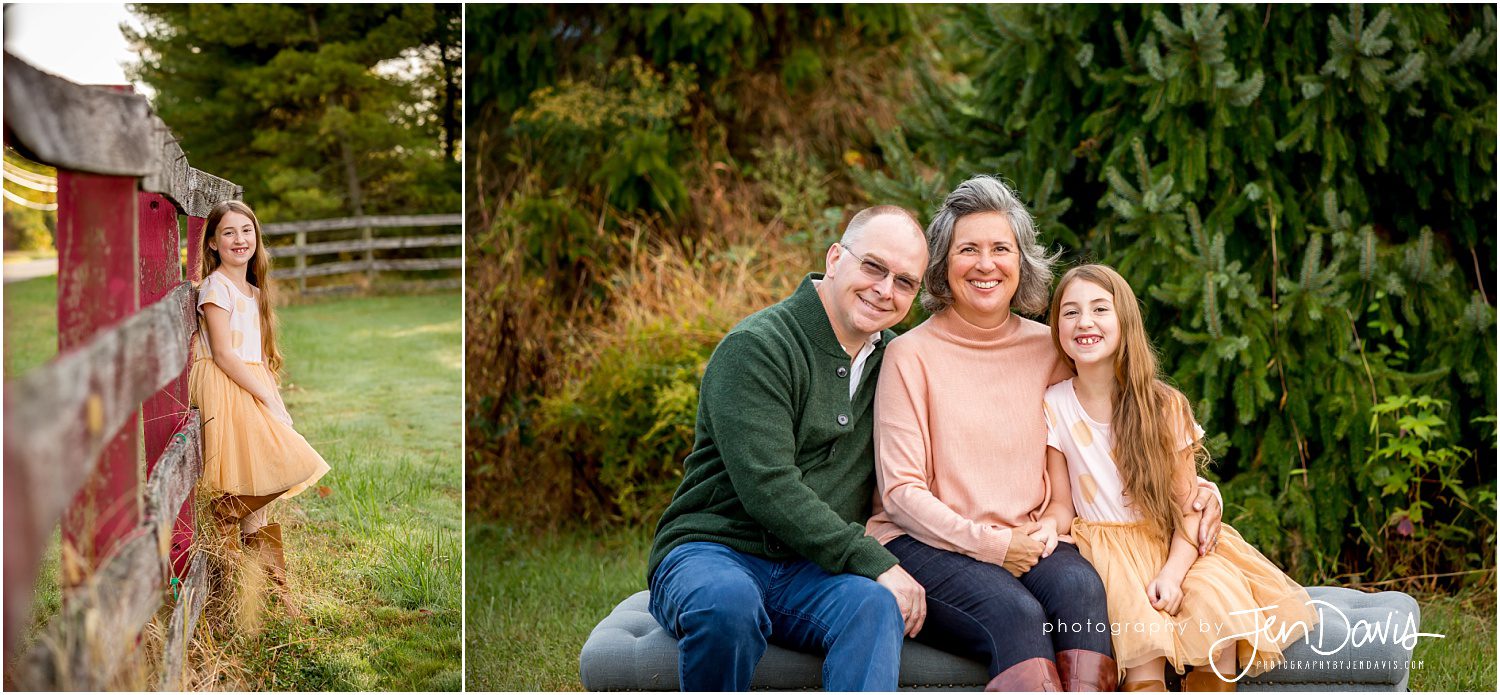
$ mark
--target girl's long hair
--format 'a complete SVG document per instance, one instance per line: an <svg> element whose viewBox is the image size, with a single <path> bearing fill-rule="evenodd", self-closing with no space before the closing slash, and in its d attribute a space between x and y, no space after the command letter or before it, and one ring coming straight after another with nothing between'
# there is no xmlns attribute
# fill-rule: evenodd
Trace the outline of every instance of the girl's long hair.
<svg viewBox="0 0 1500 695"><path fill-rule="evenodd" d="M216 235L217 225L227 213L234 212L244 215L252 222L256 237L256 249L247 269L246 279L249 284L259 289L258 299L262 354L265 364L278 381L283 360L276 341L276 321L274 311L275 296L274 285L270 279L271 261L264 242L261 226L253 210L243 202L231 200L222 202L214 206L206 219L200 252L200 281L206 278L222 264L221 256L208 244Z"/></svg>
<svg viewBox="0 0 1500 695"><path fill-rule="evenodd" d="M1187 445L1193 461L1193 476L1183 476L1178 464L1184 454L1183 433L1192 434L1193 415L1186 396L1161 379L1156 355L1146 335L1137 298L1123 277L1109 266L1094 264L1073 268L1062 277L1053 295L1049 314L1053 343L1063 360L1076 371L1076 365L1062 349L1059 334L1060 305L1066 288L1074 281L1089 281L1112 295L1121 336L1114 358L1115 389L1111 425L1114 458L1131 505L1160 537L1169 541L1182 516L1175 496L1191 492L1196 483L1196 472L1207 463L1207 455L1200 438Z"/></svg>

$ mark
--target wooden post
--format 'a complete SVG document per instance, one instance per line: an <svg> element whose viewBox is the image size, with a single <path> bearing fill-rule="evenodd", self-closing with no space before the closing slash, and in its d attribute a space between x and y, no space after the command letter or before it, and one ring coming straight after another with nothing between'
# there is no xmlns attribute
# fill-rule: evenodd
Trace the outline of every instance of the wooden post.
<svg viewBox="0 0 1500 695"><path fill-rule="evenodd" d="M306 266L306 253L300 250L307 242L307 233L303 230L298 230L295 236L295 243L299 250L295 258L295 266L299 273L298 280L298 287L299 295L305 295L307 290L306 283L306 277L302 274L305 270Z"/></svg>
<svg viewBox="0 0 1500 695"><path fill-rule="evenodd" d="M201 275L201 252L203 241L204 228L206 224L206 219L202 217L188 216L187 221L187 260L186 277L191 282L198 283L203 279Z"/></svg>
<svg viewBox="0 0 1500 695"><path fill-rule="evenodd" d="M139 194L140 282L140 300L142 305L148 305L164 297L182 281L182 268L177 253L179 237L176 206L160 194L143 192ZM148 477L155 461L166 447L167 442L185 418L188 407L186 370L170 384L143 404L145 457Z"/></svg>
<svg viewBox="0 0 1500 695"><path fill-rule="evenodd" d="M362 239L364 243L364 258L366 270L367 290L372 289L376 272L375 262L373 252L373 238L372 227L367 225L362 227Z"/></svg>
<svg viewBox="0 0 1500 695"><path fill-rule="evenodd" d="M58 169L58 223L56 243L59 262L58 289L59 346L61 353L82 345L92 336L139 310L137 228L137 178L96 175ZM63 520L62 587L80 585L115 548L120 539L139 524L140 516L139 486L142 479L137 434L140 421L138 410L103 451L95 472L76 497ZM91 425L98 405L85 409Z"/></svg>
<svg viewBox="0 0 1500 695"><path fill-rule="evenodd" d="M140 223L140 288L142 305L148 305L161 299L183 282L183 268L179 254L178 210L172 202L159 193L139 193ZM152 468L173 437L188 419L189 409L188 377L192 364L190 360L182 372L160 392L145 402L142 407L145 457L148 477L153 473ZM194 508L190 498L177 513L170 559L174 577L184 577L188 569L188 553L193 537Z"/></svg>

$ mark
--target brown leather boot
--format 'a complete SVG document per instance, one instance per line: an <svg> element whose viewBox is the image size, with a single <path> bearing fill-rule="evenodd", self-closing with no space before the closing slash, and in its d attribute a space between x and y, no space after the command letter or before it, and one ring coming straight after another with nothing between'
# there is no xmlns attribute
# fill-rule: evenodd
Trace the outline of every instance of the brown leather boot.
<svg viewBox="0 0 1500 695"><path fill-rule="evenodd" d="M257 555L273 582L274 587L291 617L298 618L301 614L293 600L287 584L283 542L280 524L269 524L244 537L247 547Z"/></svg>
<svg viewBox="0 0 1500 695"><path fill-rule="evenodd" d="M1056 664L1052 661L1039 656L1014 665L994 677L985 688L985 692L1010 692L1015 691L1038 692L1059 692L1063 690Z"/></svg>
<svg viewBox="0 0 1500 695"><path fill-rule="evenodd" d="M1120 690L1122 692L1169 692L1163 680L1145 680L1126 683Z"/></svg>
<svg viewBox="0 0 1500 695"><path fill-rule="evenodd" d="M1229 682L1220 678L1207 668L1201 669L1196 668L1184 676L1183 685L1183 692L1237 692L1237 682Z"/></svg>
<svg viewBox="0 0 1500 695"><path fill-rule="evenodd" d="M1114 659L1107 655L1089 650L1076 649L1056 652L1056 665L1064 690L1068 692L1115 692L1118 680L1118 668Z"/></svg>

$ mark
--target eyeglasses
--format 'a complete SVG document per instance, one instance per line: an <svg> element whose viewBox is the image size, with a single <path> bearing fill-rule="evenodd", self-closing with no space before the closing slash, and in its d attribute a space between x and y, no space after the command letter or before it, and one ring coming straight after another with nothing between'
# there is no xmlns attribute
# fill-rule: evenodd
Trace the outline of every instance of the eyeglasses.
<svg viewBox="0 0 1500 695"><path fill-rule="evenodd" d="M862 272L870 279L878 282L893 274L891 270L883 264L860 255L847 245L840 242L840 245L859 261ZM894 274L893 285L897 292L910 296L916 295L920 287L920 281L916 278L906 274Z"/></svg>

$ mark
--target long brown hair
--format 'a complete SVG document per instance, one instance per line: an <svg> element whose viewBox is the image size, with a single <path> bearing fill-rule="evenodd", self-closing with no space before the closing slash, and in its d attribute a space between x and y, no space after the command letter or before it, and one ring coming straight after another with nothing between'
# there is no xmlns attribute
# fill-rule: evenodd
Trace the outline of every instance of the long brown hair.
<svg viewBox="0 0 1500 695"><path fill-rule="evenodd" d="M1155 351L1145 333L1137 297L1123 277L1107 265L1091 264L1070 269L1062 278L1053 294L1049 315L1053 344L1064 361L1076 371L1076 366L1063 349L1059 337L1060 306L1067 286L1074 281L1089 281L1112 295L1121 338L1114 356L1115 385L1111 423L1114 457L1132 506L1159 536L1168 540L1183 516L1175 498L1191 491L1198 470L1207 463L1207 452L1198 438L1188 446L1193 462L1193 476L1184 476L1178 464L1184 454L1181 437L1194 421L1186 396L1162 380Z"/></svg>
<svg viewBox="0 0 1500 695"><path fill-rule="evenodd" d="M264 362L273 375L279 379L283 359L276 342L276 321L274 311L275 296L274 285L270 279L271 260L265 245L260 223L252 209L244 202L231 200L221 202L213 207L206 219L200 250L200 280L205 279L222 264L219 253L211 247L209 242L216 237L218 224L226 214L233 212L245 215L252 223L256 238L256 249L248 266L246 276L247 283L259 289L258 303L261 332L261 345Z"/></svg>

